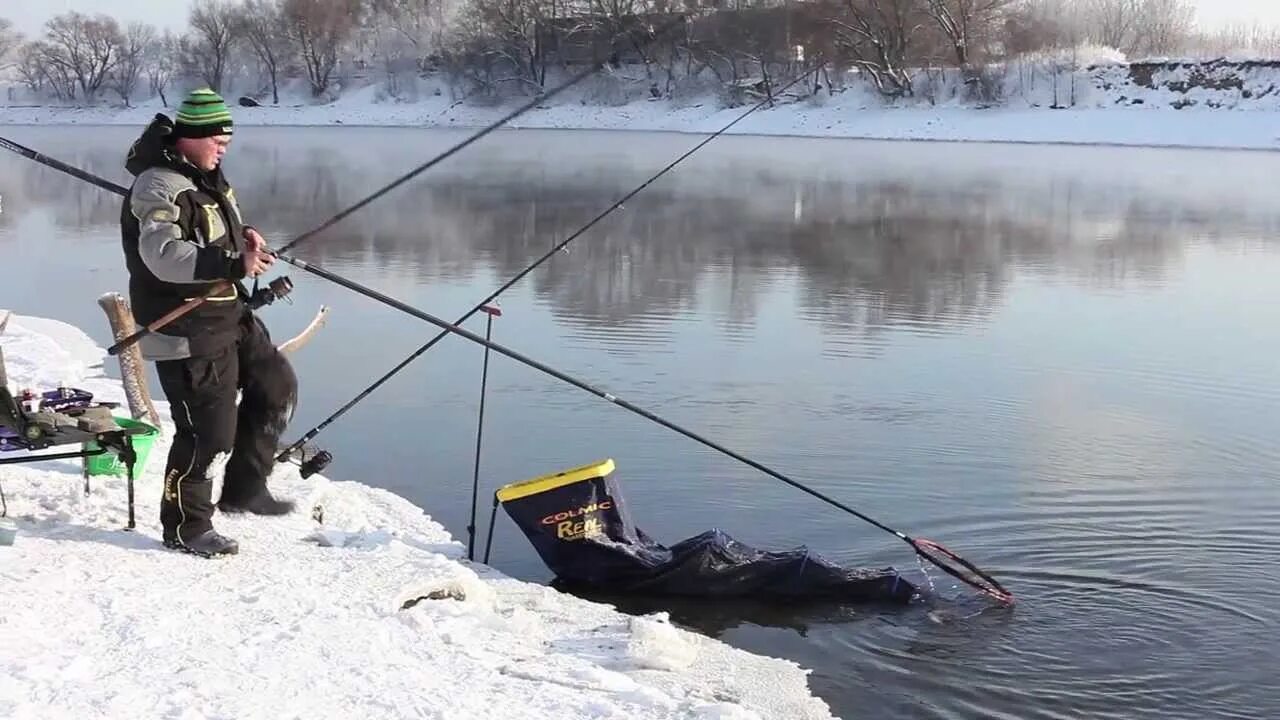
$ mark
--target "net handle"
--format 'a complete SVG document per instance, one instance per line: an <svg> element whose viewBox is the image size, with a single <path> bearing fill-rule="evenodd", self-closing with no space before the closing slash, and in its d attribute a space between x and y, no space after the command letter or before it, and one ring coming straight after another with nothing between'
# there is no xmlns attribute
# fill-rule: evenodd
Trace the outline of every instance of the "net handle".
<svg viewBox="0 0 1280 720"><path fill-rule="evenodd" d="M993 577L973 564L939 543L927 539L913 538L910 543L919 555L932 563L950 575L975 588L1005 605L1014 605L1014 596ZM935 559L926 552L926 548L936 552L961 565L983 580L986 585L974 581Z"/></svg>

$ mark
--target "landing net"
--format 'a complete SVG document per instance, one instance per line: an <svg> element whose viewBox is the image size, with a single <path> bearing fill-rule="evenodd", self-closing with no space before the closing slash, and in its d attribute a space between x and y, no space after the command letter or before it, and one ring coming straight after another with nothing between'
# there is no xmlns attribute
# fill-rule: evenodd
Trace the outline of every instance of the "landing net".
<svg viewBox="0 0 1280 720"><path fill-rule="evenodd" d="M1003 604L1011 606L1014 602L1013 595L990 575L940 544L929 540L916 538L910 542L919 555L952 576Z"/></svg>

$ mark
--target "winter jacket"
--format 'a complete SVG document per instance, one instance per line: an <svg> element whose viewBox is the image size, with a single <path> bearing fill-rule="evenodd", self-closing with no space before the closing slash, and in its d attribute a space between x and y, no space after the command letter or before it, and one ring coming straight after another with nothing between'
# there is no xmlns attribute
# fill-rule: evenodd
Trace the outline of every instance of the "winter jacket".
<svg viewBox="0 0 1280 720"><path fill-rule="evenodd" d="M131 146L124 166L135 178L121 210L122 243L130 276L129 293L134 317L139 324L148 324L193 298L208 294L219 281L237 281L244 277L242 257L244 227L234 194L220 167L206 174L177 155L168 137L173 123L160 113ZM212 355L238 338L238 320L247 310L245 289L238 282L139 342L144 359L167 360Z"/></svg>

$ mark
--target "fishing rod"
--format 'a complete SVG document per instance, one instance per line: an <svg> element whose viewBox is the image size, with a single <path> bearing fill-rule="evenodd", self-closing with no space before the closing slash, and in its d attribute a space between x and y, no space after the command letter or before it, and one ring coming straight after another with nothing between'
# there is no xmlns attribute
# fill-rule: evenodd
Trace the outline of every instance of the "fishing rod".
<svg viewBox="0 0 1280 720"><path fill-rule="evenodd" d="M621 197L490 294L452 324L462 325L475 314L479 312L527 275L560 252L576 239L584 234L635 196L713 140L722 135L754 112L773 100L771 95L755 104L685 152L642 183ZM328 417L278 454L277 460L283 460L317 435L450 333L442 331L416 350ZM812 72L812 67L799 74L776 90L775 94L783 92Z"/></svg>
<svg viewBox="0 0 1280 720"><path fill-rule="evenodd" d="M266 251L276 257L339 222L409 180L453 155L524 113L544 103L594 74L604 65L605 61L597 59L590 66L552 90L538 96L424 163L413 169L313 228L292 239L278 249ZM108 354L116 355L125 349L224 292L235 283L221 280L203 295L192 299L108 348ZM685 22L685 14L677 14L673 19L650 33L640 47L646 47ZM6 140L5 147L40 162L49 158ZM51 166L87 180L86 173L60 163L56 165L45 162ZM623 27L610 37L610 46L631 29ZM103 187L101 183L90 181Z"/></svg>
<svg viewBox="0 0 1280 720"><path fill-rule="evenodd" d="M459 335L503 355L581 389L676 432L809 494L882 530L891 534L910 545L918 555L958 579L1005 605L1013 604L1014 596L989 574L942 545L931 540L912 537L874 519L773 469L684 428L634 404L547 365L484 338L378 291L364 286L321 267L287 255L279 255L278 259L439 327L447 333ZM93 184L127 195L124 188L104 180Z"/></svg>
<svg viewBox="0 0 1280 720"><path fill-rule="evenodd" d="M951 575L1005 604L1013 604L1013 595L991 576L960 556L934 541L914 538L874 519L757 461L751 459L613 394L545 364L382 293L365 287L325 269L296 258L282 256L282 260L384 303L443 329L448 333L456 334L525 365L586 391L617 406L630 411L741 462L819 499L897 537L912 546L916 553ZM949 564L954 562L961 570Z"/></svg>
<svg viewBox="0 0 1280 720"><path fill-rule="evenodd" d="M52 168L56 169L109 191L116 192L128 192L124 188L103 178L81 169L70 165L0 136L0 146L6 149Z"/></svg>

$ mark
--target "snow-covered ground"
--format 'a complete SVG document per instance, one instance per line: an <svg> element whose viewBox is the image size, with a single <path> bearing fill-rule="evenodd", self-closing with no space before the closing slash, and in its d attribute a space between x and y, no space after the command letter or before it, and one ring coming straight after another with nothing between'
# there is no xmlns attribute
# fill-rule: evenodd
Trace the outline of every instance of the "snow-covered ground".
<svg viewBox="0 0 1280 720"><path fill-rule="evenodd" d="M162 548L157 513L162 471L172 429L167 420L137 487L138 528L125 532L126 498L124 479L95 477L91 496L84 497L78 460L0 467L0 476L19 535L12 546L0 546L0 717L16 720L58 717L131 718L504 718L640 718L799 719L832 717L825 703L810 694L806 671L790 662L756 656L672 626L663 615L634 617L465 561L465 549L418 507L386 491L317 476L303 480L292 465L278 469L272 487L300 503L295 514L281 518L215 516L216 527L241 541L239 556L207 561ZM77 328L54 320L14 315L1 339L12 388L51 388L62 382L92 391L97 399L124 401L121 385L102 372L106 353Z"/></svg>
<svg viewBox="0 0 1280 720"><path fill-rule="evenodd" d="M960 97L961 89L955 78L923 74L915 78L916 97L889 105L859 82L832 96L823 94L757 111L729 131L747 134L909 140L1092 144L1221 148L1280 149L1280 68L1208 64L1189 69L1175 62L1166 67L1135 67L1103 57L1098 64L1071 73L1058 70L1053 58L1039 58L1004 68L999 80L1003 101L983 109ZM348 125L477 128L498 120L519 105L515 100L495 108L453 101L447 88L431 80L410 81L410 89L391 99L377 78L353 85L332 102L313 102L295 81L285 89L279 106L232 107L239 125ZM589 80L508 123L511 128L605 129L706 133L722 128L747 108L726 109L714 92L679 100L612 101L619 97L643 97L638 79L613 77ZM130 108L104 106L73 108L34 104L17 89L0 109L0 124L144 124L157 112L173 112L154 97Z"/></svg>

